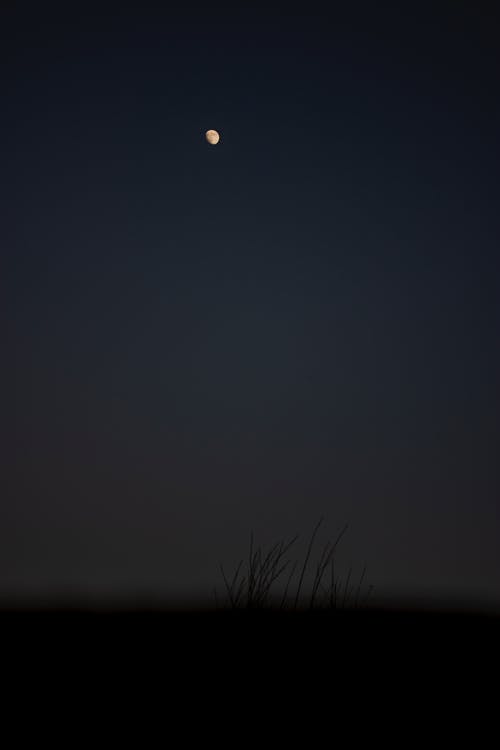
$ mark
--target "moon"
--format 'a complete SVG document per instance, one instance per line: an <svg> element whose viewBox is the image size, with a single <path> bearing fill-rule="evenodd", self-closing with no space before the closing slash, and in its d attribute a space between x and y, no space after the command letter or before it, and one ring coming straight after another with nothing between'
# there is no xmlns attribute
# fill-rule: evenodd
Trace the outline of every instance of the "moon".
<svg viewBox="0 0 500 750"><path fill-rule="evenodd" d="M208 143L212 145L216 145L219 141L220 140L220 136L218 132L215 130L211 129L206 131L205 136L206 139Z"/></svg>

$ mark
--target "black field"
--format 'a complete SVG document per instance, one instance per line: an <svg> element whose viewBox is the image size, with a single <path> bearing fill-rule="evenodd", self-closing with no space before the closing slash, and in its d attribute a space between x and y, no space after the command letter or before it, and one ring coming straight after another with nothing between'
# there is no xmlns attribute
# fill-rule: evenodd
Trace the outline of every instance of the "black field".
<svg viewBox="0 0 500 750"><path fill-rule="evenodd" d="M17 707L23 707L21 725L26 728L28 718L37 737L39 732L38 713L51 729L68 737L85 731L94 737L104 719L114 741L135 731L143 742L146 732L160 731L169 735L175 725L191 737L219 731L230 738L251 735L288 738L304 732L311 742L333 731L338 742L342 738L369 741L392 738L405 744L413 738L461 736L467 724L476 738L486 725L475 718L478 710L490 722L495 715L495 679L499 650L500 617L494 614L400 609L376 609L352 611L294 611L132 608L4 608L0 624L3 647L3 682Z"/></svg>

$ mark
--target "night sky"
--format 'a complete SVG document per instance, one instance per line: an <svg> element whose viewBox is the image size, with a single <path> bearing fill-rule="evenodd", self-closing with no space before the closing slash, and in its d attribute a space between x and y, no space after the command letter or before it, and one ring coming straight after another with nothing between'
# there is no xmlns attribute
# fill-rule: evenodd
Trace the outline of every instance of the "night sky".
<svg viewBox="0 0 500 750"><path fill-rule="evenodd" d="M203 596L220 583L219 561L230 567L246 552L251 529L264 544L298 533L306 540L319 517L325 516L322 538L334 537L346 522L350 526L339 550L339 564L362 568L380 596L500 601L500 399L500 81L499 24L485 5L456 2L445 4L350 4L319 11L310 2L281 11L236 3L230 8L138 4L93 11L89 5L6 2L0 11L1 149L0 275L1 337L0 595L106 595ZM220 131L220 144L210 147L203 136L209 127Z"/></svg>

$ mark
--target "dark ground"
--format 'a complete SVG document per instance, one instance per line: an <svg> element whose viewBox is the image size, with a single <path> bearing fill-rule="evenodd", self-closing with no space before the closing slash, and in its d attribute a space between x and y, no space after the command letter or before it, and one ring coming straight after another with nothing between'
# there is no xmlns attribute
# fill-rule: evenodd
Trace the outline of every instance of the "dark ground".
<svg viewBox="0 0 500 750"><path fill-rule="evenodd" d="M112 651L121 643L126 643L129 655L150 649L167 649L173 658L206 652L208 657L217 646L220 658L230 654L235 644L240 654L256 652L300 658L301 653L316 654L319 662L327 663L361 654L379 656L383 651L387 660L410 660L418 654L438 659L460 652L462 660L491 645L500 650L500 615L496 613L415 609L377 608L335 610L293 611L215 609L211 607L183 609L172 608L117 606L113 607L68 605L62 607L55 604L45 607L4 607L0 615L0 631L5 642L51 647L55 656L78 643L78 651Z"/></svg>
<svg viewBox="0 0 500 750"><path fill-rule="evenodd" d="M306 731L307 746L326 738L334 744L344 737L357 744L362 740L400 746L442 737L448 744L472 731L473 747L483 747L480 735L496 715L496 681L499 650L500 616L477 613L369 609L364 611L304 612L114 609L4 609L0 617L0 630L3 647L3 684L16 708L22 707L21 727L33 729L38 737L42 725L66 738L89 732L93 742L103 717L114 748L124 735L143 745L152 729L167 745L173 729L194 742L207 741L215 732L239 746L242 737L258 736L259 746L277 736L283 741Z"/></svg>

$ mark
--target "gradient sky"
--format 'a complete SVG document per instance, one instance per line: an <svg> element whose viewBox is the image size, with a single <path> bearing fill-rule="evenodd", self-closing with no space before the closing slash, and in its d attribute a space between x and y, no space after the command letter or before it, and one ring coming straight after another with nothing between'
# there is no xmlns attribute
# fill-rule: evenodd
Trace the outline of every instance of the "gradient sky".
<svg viewBox="0 0 500 750"><path fill-rule="evenodd" d="M499 23L480 3L416 4L395 12L374 3L316 13L313 5L289 6L288 13L253 8L157 9L147 3L106 12L71 3L59 7L12 2L0 11L1 173L0 255L2 416L1 420L0 593L208 593L219 582L218 561L230 565L246 552L251 529L265 543L300 532L306 538L320 515L326 516L323 535L332 536L349 523L338 558L357 569L367 562L367 575L379 594L500 599L499 389L500 375L500 182ZM221 142L213 148L202 137L208 127L221 131Z"/></svg>

